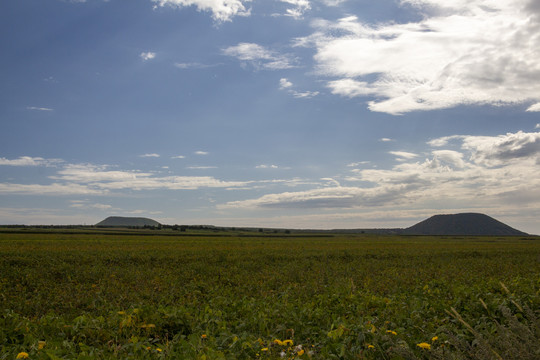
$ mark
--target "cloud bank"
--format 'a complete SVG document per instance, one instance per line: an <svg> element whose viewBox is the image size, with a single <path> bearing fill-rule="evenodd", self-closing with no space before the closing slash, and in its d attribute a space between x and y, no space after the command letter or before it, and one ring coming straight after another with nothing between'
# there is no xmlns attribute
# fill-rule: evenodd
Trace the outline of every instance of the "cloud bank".
<svg viewBox="0 0 540 360"><path fill-rule="evenodd" d="M423 208L435 208L437 204L452 205L456 208L494 207L499 209L503 203L507 207L539 207L540 201L540 132L534 133L517 132L499 136L453 136L431 140L428 145L433 146L430 155L423 161L413 161L415 154L404 152L396 152L403 156L403 161L390 169L351 169L351 175L343 178L349 185L324 187L302 191L268 194L258 198L231 202L221 205L223 209L240 208L278 208L293 209L316 208L357 208L409 206ZM442 148L456 142L459 150Z"/></svg>
<svg viewBox="0 0 540 360"><path fill-rule="evenodd" d="M527 111L539 111L540 95L540 19L536 0L472 0L466 1L420 0L401 0L400 5L424 16L420 21L408 23L383 23L369 24L361 21L355 16L346 17L334 22L322 20L313 21L317 31L309 37L298 39L296 45L310 45L316 48L315 59L319 73L330 78L326 84L334 94L352 98L369 98L368 107L373 111L398 114L414 111L450 108L460 105L509 105L522 104L529 106Z"/></svg>

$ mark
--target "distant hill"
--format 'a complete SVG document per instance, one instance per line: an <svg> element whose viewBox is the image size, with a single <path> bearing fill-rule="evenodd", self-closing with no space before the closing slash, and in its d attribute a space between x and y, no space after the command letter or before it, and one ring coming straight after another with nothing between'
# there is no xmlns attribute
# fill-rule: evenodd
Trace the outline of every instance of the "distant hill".
<svg viewBox="0 0 540 360"><path fill-rule="evenodd" d="M152 226L156 226L156 227L161 225L160 223L154 220L148 218L138 217L127 217L111 216L96 224L96 226L107 227L137 227Z"/></svg>
<svg viewBox="0 0 540 360"><path fill-rule="evenodd" d="M478 213L460 213L462 214L440 215L435 215L423 221L403 230L402 234L419 235L478 235L501 236L514 236L529 235L505 224L487 215Z"/></svg>

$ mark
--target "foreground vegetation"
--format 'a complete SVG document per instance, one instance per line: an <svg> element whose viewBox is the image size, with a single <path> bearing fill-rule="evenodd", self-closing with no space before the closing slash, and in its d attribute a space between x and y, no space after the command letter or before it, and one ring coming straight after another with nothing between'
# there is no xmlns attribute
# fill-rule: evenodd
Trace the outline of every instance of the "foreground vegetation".
<svg viewBox="0 0 540 360"><path fill-rule="evenodd" d="M126 234L121 236L88 232L80 233L0 233L0 359L27 358L31 359L160 358L195 359L359 359L540 359L540 241L536 238L472 238L357 235L313 236L276 235L228 236L173 236Z"/></svg>

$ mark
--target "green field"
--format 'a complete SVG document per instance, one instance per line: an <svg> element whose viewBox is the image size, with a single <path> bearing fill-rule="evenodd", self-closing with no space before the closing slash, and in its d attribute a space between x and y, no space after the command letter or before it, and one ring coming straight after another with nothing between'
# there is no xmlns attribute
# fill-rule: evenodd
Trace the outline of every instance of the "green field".
<svg viewBox="0 0 540 360"><path fill-rule="evenodd" d="M176 235L158 232L106 234L90 231L26 233L0 231L0 359L28 358L33 359L156 358L187 359L362 359L540 359L540 238L378 236L374 235L308 235L209 233Z"/></svg>

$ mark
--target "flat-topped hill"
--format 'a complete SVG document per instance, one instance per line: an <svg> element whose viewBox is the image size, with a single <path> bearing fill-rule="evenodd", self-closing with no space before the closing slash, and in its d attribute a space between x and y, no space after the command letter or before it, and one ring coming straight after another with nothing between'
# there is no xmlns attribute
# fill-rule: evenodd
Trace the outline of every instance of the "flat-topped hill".
<svg viewBox="0 0 540 360"><path fill-rule="evenodd" d="M499 236L519 236L527 234L511 227L487 215L478 213L460 213L462 214L435 215L402 231L403 234L420 235L476 235Z"/></svg>
<svg viewBox="0 0 540 360"><path fill-rule="evenodd" d="M96 226L107 227L138 227L151 226L156 227L161 225L160 223L154 220L148 218L140 217L129 217L111 216L96 224Z"/></svg>

